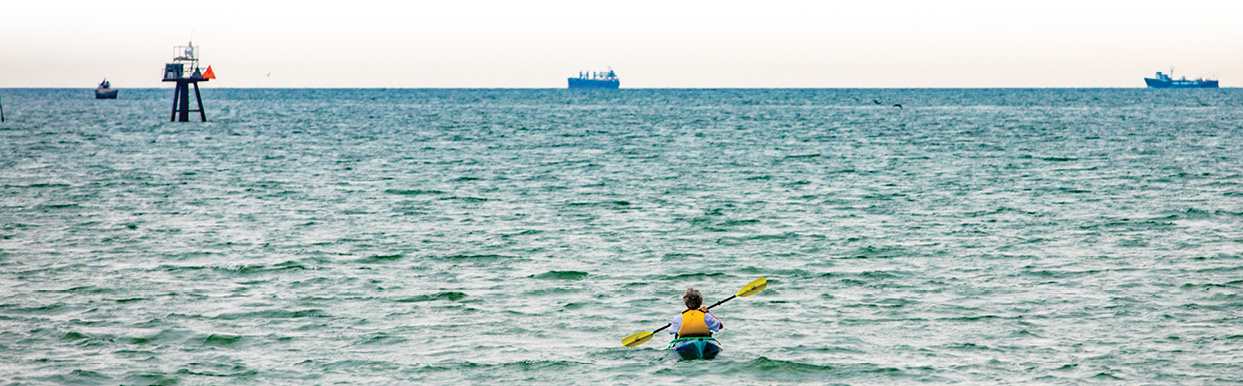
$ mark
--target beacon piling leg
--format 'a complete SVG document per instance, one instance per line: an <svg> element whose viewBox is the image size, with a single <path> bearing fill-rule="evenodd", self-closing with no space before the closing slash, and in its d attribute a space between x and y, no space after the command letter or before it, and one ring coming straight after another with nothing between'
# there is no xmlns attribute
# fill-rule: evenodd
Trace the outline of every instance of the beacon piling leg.
<svg viewBox="0 0 1243 386"><path fill-rule="evenodd" d="M183 122L188 122L189 110L189 88L187 83L178 82L180 88L179 97L178 121Z"/></svg>
<svg viewBox="0 0 1243 386"><path fill-rule="evenodd" d="M199 111L201 116L202 122L206 122L205 113L199 89L196 81L194 84L196 98Z"/></svg>
<svg viewBox="0 0 1243 386"><path fill-rule="evenodd" d="M180 92L181 86L182 88L182 83L178 82L175 89L174 94L174 98L172 108L172 112L170 118L170 122L174 122L176 119L177 110L178 102L178 96Z"/></svg>

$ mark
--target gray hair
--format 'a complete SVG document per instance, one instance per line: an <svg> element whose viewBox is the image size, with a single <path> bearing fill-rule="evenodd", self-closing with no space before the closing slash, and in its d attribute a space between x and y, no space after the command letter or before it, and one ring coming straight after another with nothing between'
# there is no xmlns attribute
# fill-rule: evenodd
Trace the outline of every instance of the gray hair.
<svg viewBox="0 0 1243 386"><path fill-rule="evenodd" d="M688 288L682 297L688 309L698 309L703 303L703 297L701 293L697 290L693 288Z"/></svg>

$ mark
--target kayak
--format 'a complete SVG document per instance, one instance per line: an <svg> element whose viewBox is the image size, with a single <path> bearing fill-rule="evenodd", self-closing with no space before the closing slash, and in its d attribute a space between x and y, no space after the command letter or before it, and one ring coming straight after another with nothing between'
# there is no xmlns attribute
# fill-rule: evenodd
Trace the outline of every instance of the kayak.
<svg viewBox="0 0 1243 386"><path fill-rule="evenodd" d="M721 345L713 338L709 337L691 337L687 338L679 338L672 341L667 349L672 349L677 351L682 358L686 360L703 359L713 359L722 349Z"/></svg>

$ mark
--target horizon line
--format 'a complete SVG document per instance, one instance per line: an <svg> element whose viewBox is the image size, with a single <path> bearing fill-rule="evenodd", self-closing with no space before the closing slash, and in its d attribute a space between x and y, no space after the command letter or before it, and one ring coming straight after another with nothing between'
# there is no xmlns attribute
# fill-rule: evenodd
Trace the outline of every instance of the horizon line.
<svg viewBox="0 0 1243 386"><path fill-rule="evenodd" d="M605 91L634 90L880 90L884 89L893 90L949 90L953 89L964 90L1001 89L1024 90L1057 89L1144 89L1167 90L1143 86L1113 87L1105 86L1059 87L954 87L947 87L641 87L610 89L598 89ZM364 90L385 90L389 89L406 90L598 90L596 89L573 89L565 87L415 87L218 87L210 88L204 86L204 90L268 89L305 90L317 89ZM94 90L94 87L0 87L0 90L17 89L50 89L73 90ZM176 87L139 87L123 88L115 87L112 89L125 90L170 90ZM1170 88L1175 90L1232 89L1241 87L1218 87L1216 88Z"/></svg>

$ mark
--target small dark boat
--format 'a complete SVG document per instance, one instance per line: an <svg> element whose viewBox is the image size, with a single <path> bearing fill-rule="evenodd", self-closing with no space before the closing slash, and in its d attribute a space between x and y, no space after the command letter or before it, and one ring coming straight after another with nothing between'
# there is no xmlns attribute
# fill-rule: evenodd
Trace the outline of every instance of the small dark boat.
<svg viewBox="0 0 1243 386"><path fill-rule="evenodd" d="M116 99L118 95L119 90L111 88L109 83L105 78L95 90L95 95L96 99Z"/></svg>

